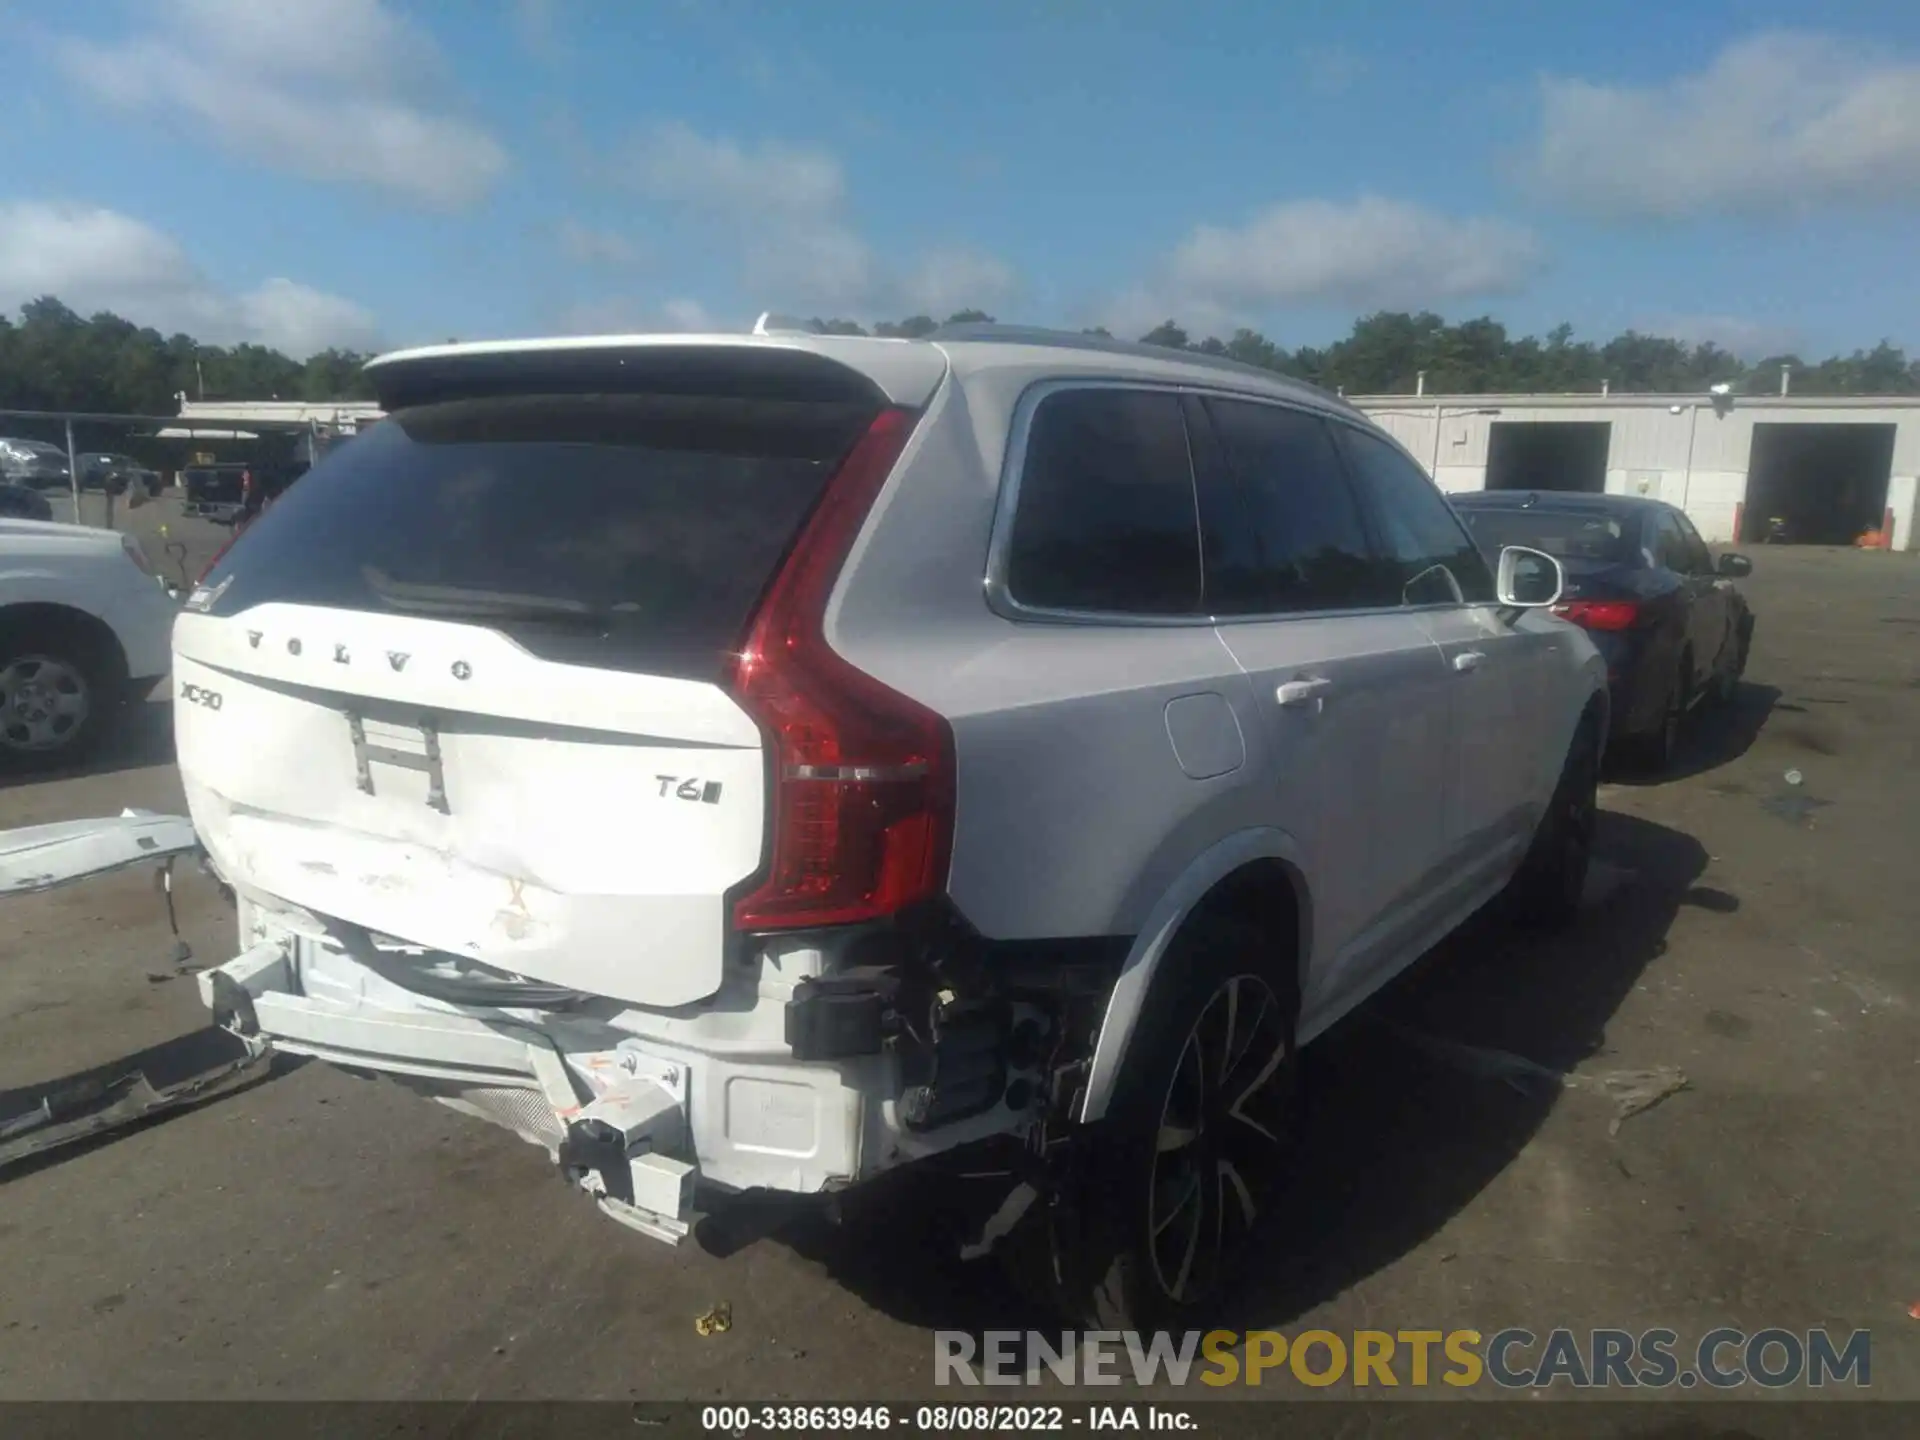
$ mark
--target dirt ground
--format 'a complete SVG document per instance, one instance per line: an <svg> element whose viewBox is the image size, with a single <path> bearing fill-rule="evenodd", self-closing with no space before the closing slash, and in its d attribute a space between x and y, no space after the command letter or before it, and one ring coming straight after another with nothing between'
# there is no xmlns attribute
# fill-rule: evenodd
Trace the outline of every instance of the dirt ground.
<svg viewBox="0 0 1920 1440"><path fill-rule="evenodd" d="M1712 1327L1871 1330L1873 1395L1920 1399L1920 1110L1920 870L1920 765L1920 562L1902 555L1760 549L1748 588L1760 620L1748 682L1731 712L1703 718L1676 778L1606 787L1602 881L1578 930L1547 944L1473 926L1309 1055L1314 1112L1297 1203L1222 1325L1287 1329L1669 1327L1692 1339ZM249 1091L0 1183L0 1398L956 1398L933 1387L933 1331L1036 1324L990 1265L966 1266L935 1253L942 1207L902 1185L835 1226L809 1217L773 1234L709 1228L676 1251L616 1228L560 1183L535 1149L388 1086L305 1064ZM158 1075L201 1054L203 1019L149 876L129 874L8 904L0 931L0 1118L27 1109L47 1082L129 1057ZM0 787L0 827L182 803L161 702L115 756L90 774ZM1419 1034L1503 1049L1589 1079L1616 1070L1679 1066L1687 1088L1610 1131L1611 1103L1585 1085L1525 1093L1433 1057L1386 1020ZM205 879L183 876L180 920L198 963L231 954L232 916ZM693 1321L719 1301L731 1305L731 1329L703 1339ZM154 547L168 516L165 503L127 519ZM216 541L194 526L197 556Z"/></svg>

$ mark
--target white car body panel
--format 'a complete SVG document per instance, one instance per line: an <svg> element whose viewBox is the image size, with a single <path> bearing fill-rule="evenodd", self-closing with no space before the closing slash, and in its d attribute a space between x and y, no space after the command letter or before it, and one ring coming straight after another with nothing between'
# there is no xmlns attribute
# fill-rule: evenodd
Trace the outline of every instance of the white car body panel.
<svg viewBox="0 0 1920 1440"><path fill-rule="evenodd" d="M82 526L0 518L0 615L12 604L53 604L81 612L103 622L113 632L125 656L129 678L156 681L169 669L171 629L179 608L159 581L130 560L119 533Z"/></svg>
<svg viewBox="0 0 1920 1440"><path fill-rule="evenodd" d="M724 893L759 864L764 820L764 766L758 729L716 686L543 662L489 629L428 619L268 604L227 619L184 613L177 636L176 732L183 785L208 852L232 885L507 971L633 1003L674 1007L707 998L719 988L726 920ZM363 789L347 711L359 716L369 745L425 758L420 714L436 713L447 812L429 803L429 773L372 758Z"/></svg>

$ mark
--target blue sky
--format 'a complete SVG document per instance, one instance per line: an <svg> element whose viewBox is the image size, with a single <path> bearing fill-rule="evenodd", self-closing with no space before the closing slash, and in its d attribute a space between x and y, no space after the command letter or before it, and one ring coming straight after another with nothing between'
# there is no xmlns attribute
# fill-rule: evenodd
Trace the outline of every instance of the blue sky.
<svg viewBox="0 0 1920 1440"><path fill-rule="evenodd" d="M1298 3L804 0L0 0L0 51L13 57L0 133L0 308L43 293L218 342L255 338L293 351L574 330L744 327L760 309L877 319L978 305L1003 319L1140 331L1171 315L1200 335L1249 323L1288 345L1329 341L1370 309L1423 307L1541 332L1563 319L1596 338L1633 326L1722 342L1753 356L1786 346L1821 355L1890 339L1920 350L1920 7L1910 0L1562 5L1509 1Z"/></svg>

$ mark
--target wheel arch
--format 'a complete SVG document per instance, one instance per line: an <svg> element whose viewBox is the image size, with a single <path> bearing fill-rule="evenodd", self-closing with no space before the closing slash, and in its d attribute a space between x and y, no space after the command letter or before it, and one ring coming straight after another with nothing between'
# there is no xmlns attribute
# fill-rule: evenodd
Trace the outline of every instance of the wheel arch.
<svg viewBox="0 0 1920 1440"><path fill-rule="evenodd" d="M1109 996L1093 1051L1085 1091L1076 1118L1083 1123L1097 1122L1105 1115L1129 1055L1134 1053L1137 1029L1166 956L1196 917L1225 913L1250 918L1292 936L1286 952L1296 996L1302 991L1312 947L1313 921L1311 893L1292 837L1277 829L1258 827L1227 836L1196 857L1160 896L1131 947Z"/></svg>
<svg viewBox="0 0 1920 1440"><path fill-rule="evenodd" d="M25 601L0 607L0 645L12 637L29 636L51 630L65 630L83 637L116 667L116 677L125 678L129 664L125 649L111 625L92 613L74 606L52 601Z"/></svg>

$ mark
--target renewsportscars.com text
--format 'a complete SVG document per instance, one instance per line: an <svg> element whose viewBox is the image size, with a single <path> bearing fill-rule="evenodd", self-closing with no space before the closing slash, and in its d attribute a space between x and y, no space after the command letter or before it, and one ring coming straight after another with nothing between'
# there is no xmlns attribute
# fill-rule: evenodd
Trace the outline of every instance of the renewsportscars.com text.
<svg viewBox="0 0 1920 1440"><path fill-rule="evenodd" d="M1078 1385L1330 1386L1344 1382L1358 1387L1618 1388L1867 1387L1871 1379L1871 1332L1713 1329L1688 1343L1674 1330L1555 1329L1539 1334L1521 1327L1485 1334L1472 1330L1367 1330L1344 1335L1327 1330L1159 1333L990 1331L979 1337L963 1332L935 1332L935 1383L966 1386L1059 1383Z"/></svg>

